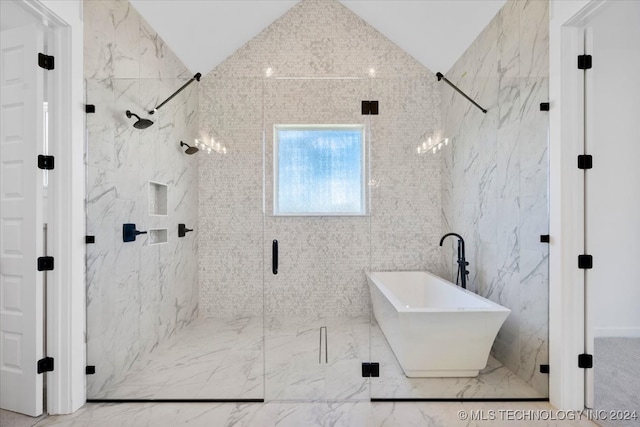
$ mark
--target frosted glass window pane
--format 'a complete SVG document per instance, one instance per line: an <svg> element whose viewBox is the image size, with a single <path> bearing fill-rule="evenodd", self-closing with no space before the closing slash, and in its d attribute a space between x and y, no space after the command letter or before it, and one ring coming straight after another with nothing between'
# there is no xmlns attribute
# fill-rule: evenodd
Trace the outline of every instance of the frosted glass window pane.
<svg viewBox="0 0 640 427"><path fill-rule="evenodd" d="M363 149L363 130L361 126L352 127L319 128L276 128L277 147L276 214L364 214Z"/></svg>

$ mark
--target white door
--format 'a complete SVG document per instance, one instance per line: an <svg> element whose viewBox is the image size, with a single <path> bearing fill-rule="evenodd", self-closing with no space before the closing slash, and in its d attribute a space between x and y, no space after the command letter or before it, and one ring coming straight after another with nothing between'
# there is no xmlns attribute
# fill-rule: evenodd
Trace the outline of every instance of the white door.
<svg viewBox="0 0 640 427"><path fill-rule="evenodd" d="M598 338L627 337L640 338L640 277L637 272L640 255L640 170L637 163L640 156L640 75L637 71L640 67L640 2L607 1L589 20L586 35L586 52L593 56L593 68L585 72L586 135L585 152L593 156L593 168L586 172L585 191L585 253L593 255L593 269L586 270L585 283L586 307L586 328L585 351L594 355L594 369L586 369L586 407L600 409L619 409L602 407L594 395L595 380L603 379L601 367L594 340ZM631 392L621 381L616 391L620 396ZM617 369L621 377L625 371L622 366Z"/></svg>
<svg viewBox="0 0 640 427"><path fill-rule="evenodd" d="M0 366L0 408L35 416L43 412L43 375L37 373L37 361L43 357L43 272L37 272L37 259L43 253L42 173L37 166L37 157L42 148L43 130L42 116L43 96L43 70L38 67L38 53L43 51L43 33L36 24L4 31L1 35L0 87L1 92L0 153Z"/></svg>

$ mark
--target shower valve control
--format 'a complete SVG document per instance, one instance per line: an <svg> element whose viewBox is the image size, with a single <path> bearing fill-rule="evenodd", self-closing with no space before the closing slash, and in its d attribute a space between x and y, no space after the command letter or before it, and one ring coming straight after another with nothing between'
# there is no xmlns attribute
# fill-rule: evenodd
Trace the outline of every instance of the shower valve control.
<svg viewBox="0 0 640 427"><path fill-rule="evenodd" d="M178 236L181 237L185 237L186 233L189 232L193 231L193 229L188 229L185 224L179 224L178 231Z"/></svg>
<svg viewBox="0 0 640 427"><path fill-rule="evenodd" d="M123 224L123 242L131 242L136 240L136 236L140 235L141 234L147 234L147 231L140 231L136 229L136 225L134 224L128 223L130 224Z"/></svg>

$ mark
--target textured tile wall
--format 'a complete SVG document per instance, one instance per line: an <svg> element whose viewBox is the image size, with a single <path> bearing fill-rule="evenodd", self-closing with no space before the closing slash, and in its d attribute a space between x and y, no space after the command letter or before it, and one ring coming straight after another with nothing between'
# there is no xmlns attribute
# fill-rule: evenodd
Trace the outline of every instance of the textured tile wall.
<svg viewBox="0 0 640 427"><path fill-rule="evenodd" d="M443 229L462 233L467 243L467 257L470 262L470 289L513 310L494 343L493 355L541 393L548 395L548 375L539 373L539 365L548 363L548 246L539 242L539 235L548 233L548 114L539 110L539 103L548 101L548 2L536 0L522 1L510 0L502 9L446 75L453 82L489 111L486 115L446 86L442 86L442 118L445 135L453 141L440 153L442 164L442 197ZM455 278L453 246L443 264L451 278Z"/></svg>
<svg viewBox="0 0 640 427"><path fill-rule="evenodd" d="M198 299L197 249L198 175L197 156L184 155L179 146L180 140L191 141L197 133L198 89L192 85L151 117L155 124L144 131L133 128L134 120L125 118L126 109L147 118L145 112L163 100L183 84L190 74L164 43L127 1L84 1L85 40L85 71L87 103L96 104L96 114L87 114L87 234L96 236L96 244L87 246L87 286L88 346L87 363L96 366L96 374L88 377L88 394L89 398L106 397L101 391L120 377L139 356L152 350L196 316ZM140 235L134 243L122 243L122 223L135 223L138 229L167 228L168 243L150 246L148 235ZM168 216L150 216L149 181L167 184ZM181 240L177 238L178 222L197 230Z"/></svg>
<svg viewBox="0 0 640 427"><path fill-rule="evenodd" d="M203 78L200 88L200 129L203 134L216 136L228 147L228 155L201 156L199 162L200 311L207 316L224 317L261 315L264 306L267 315L308 316L365 316L369 314L369 293L363 271L370 269L425 269L437 272L441 265L438 245L441 223L439 158L415 154L421 137L440 128L440 95L434 75L337 1L302 1ZM370 212L366 217L273 217L273 124L360 123L366 126ZM379 116L361 116L359 103L364 99L380 100ZM280 242L280 266L278 276L271 274L271 243L274 238ZM264 74L270 67L271 77Z"/></svg>

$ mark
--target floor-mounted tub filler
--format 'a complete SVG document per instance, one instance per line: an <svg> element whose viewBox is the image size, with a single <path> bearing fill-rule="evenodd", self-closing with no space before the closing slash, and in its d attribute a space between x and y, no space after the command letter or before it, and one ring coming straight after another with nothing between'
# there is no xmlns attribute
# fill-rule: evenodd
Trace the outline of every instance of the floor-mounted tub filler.
<svg viewBox="0 0 640 427"><path fill-rule="evenodd" d="M500 328L509 314L510 310L427 272L372 272L367 274L375 317L394 354L407 377L474 377L486 366L490 350Z"/></svg>

